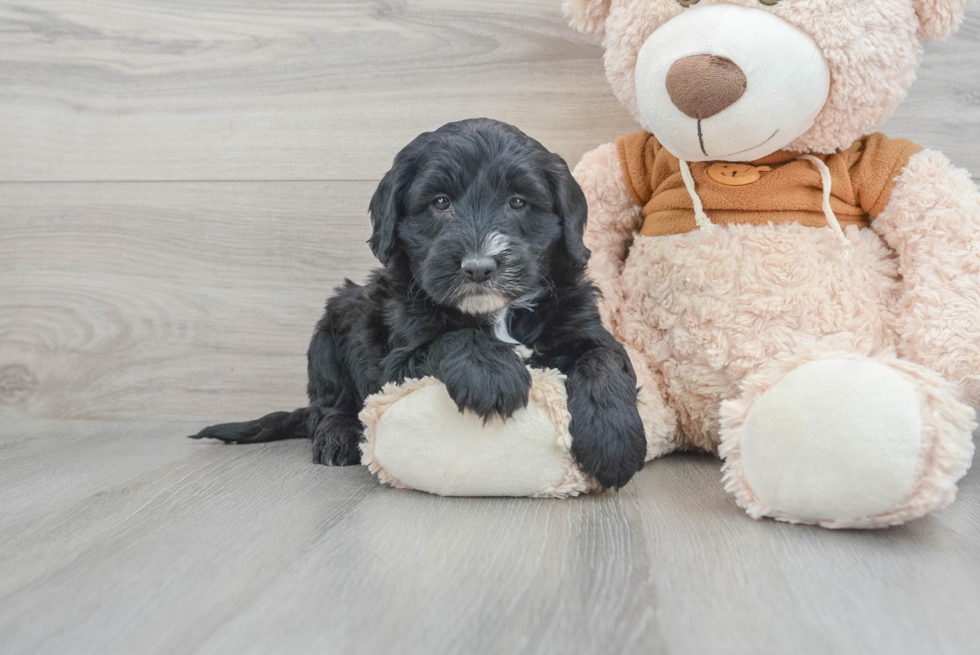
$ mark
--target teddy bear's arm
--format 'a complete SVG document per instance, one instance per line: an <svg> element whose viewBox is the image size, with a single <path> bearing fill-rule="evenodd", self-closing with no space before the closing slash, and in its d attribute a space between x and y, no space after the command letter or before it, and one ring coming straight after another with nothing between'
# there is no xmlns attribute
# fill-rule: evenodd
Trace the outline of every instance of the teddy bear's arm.
<svg viewBox="0 0 980 655"><path fill-rule="evenodd" d="M942 153L926 150L913 155L900 176L887 206L873 222L872 227L898 255L904 286L897 308L901 355L935 370L958 385L966 401L975 406L980 404L980 192L967 171L954 167Z"/></svg>
<svg viewBox="0 0 980 655"><path fill-rule="evenodd" d="M625 296L620 279L627 255L643 219L626 186L615 143L608 143L586 154L572 172L587 197L589 215L584 237L586 245L591 251L589 274L602 292L598 305L602 322L615 335L622 339L623 332L619 318ZM640 411L647 438L647 460L675 449L677 416L667 401L659 374L650 368L645 354L637 350L635 344L624 343L627 354L632 363L640 390Z"/></svg>
<svg viewBox="0 0 980 655"><path fill-rule="evenodd" d="M573 175L582 187L588 203L589 215L584 236L585 244L591 251L589 274L602 291L599 307L603 323L615 332L619 308L623 301L623 292L619 280L634 233L639 229L642 216L634 204L625 184L615 144L610 142L586 154L575 168Z"/></svg>

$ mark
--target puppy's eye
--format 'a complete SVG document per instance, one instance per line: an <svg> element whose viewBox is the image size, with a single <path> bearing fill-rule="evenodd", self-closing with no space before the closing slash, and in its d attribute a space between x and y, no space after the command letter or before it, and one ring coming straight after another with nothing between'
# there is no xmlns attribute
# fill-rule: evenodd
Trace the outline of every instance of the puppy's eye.
<svg viewBox="0 0 980 655"><path fill-rule="evenodd" d="M526 201L521 198L515 197L511 198L508 204L511 209L517 211L523 209L526 205Z"/></svg>
<svg viewBox="0 0 980 655"><path fill-rule="evenodd" d="M686 8L696 4L700 1L698 0L678 0L678 1L681 6Z"/></svg>
<svg viewBox="0 0 980 655"><path fill-rule="evenodd" d="M438 211L442 211L443 212L448 211L451 207L451 202L448 196L440 195L435 198L431 203L434 208Z"/></svg>
<svg viewBox="0 0 980 655"><path fill-rule="evenodd" d="M778 4L781 0L759 0L763 5L768 6L774 6Z"/></svg>

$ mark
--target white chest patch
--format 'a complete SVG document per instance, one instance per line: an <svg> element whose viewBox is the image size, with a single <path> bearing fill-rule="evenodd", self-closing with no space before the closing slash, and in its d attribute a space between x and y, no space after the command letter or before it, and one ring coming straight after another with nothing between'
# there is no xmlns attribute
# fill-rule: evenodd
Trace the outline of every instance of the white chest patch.
<svg viewBox="0 0 980 655"><path fill-rule="evenodd" d="M507 323L507 319L509 308L505 308L498 311L494 316L494 334L496 338L504 343L515 346L514 350L522 360L529 359L534 352L512 337L508 330Z"/></svg>

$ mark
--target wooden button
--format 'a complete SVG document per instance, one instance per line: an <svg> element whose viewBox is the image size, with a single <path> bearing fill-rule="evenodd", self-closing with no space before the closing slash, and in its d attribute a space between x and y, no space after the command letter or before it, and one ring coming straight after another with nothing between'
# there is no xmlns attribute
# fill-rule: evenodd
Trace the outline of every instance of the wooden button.
<svg viewBox="0 0 980 655"><path fill-rule="evenodd" d="M708 167L707 172L711 179L721 184L729 186L741 186L750 184L760 180L762 172L768 172L772 170L769 166L761 166L757 167L749 164L722 162L718 162Z"/></svg>

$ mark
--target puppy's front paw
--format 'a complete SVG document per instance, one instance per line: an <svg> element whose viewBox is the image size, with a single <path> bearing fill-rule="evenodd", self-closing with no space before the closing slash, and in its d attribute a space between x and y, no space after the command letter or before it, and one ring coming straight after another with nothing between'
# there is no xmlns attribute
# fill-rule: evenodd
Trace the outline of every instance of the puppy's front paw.
<svg viewBox="0 0 980 655"><path fill-rule="evenodd" d="M443 361L439 377L446 386L448 393L461 412L467 409L471 410L486 421L496 414L505 419L511 417L515 411L527 405L531 384L531 374L514 352L506 347L465 353Z"/></svg>
<svg viewBox="0 0 980 655"><path fill-rule="evenodd" d="M346 417L342 417L328 414L319 421L313 435L313 459L314 463L330 466L344 466L360 464L361 456L359 445L362 434L362 427L359 421Z"/></svg>
<svg viewBox="0 0 980 655"><path fill-rule="evenodd" d="M361 454L356 445L352 446L348 443L341 443L334 440L317 435L313 441L313 463L329 466L347 466L360 464Z"/></svg>
<svg viewBox="0 0 980 655"><path fill-rule="evenodd" d="M584 472L594 477L603 488L621 488L643 467L646 453L646 442L643 426L636 404L635 384L628 378L599 381L573 376L567 381L571 419L569 428L572 439L571 452L576 462Z"/></svg>

